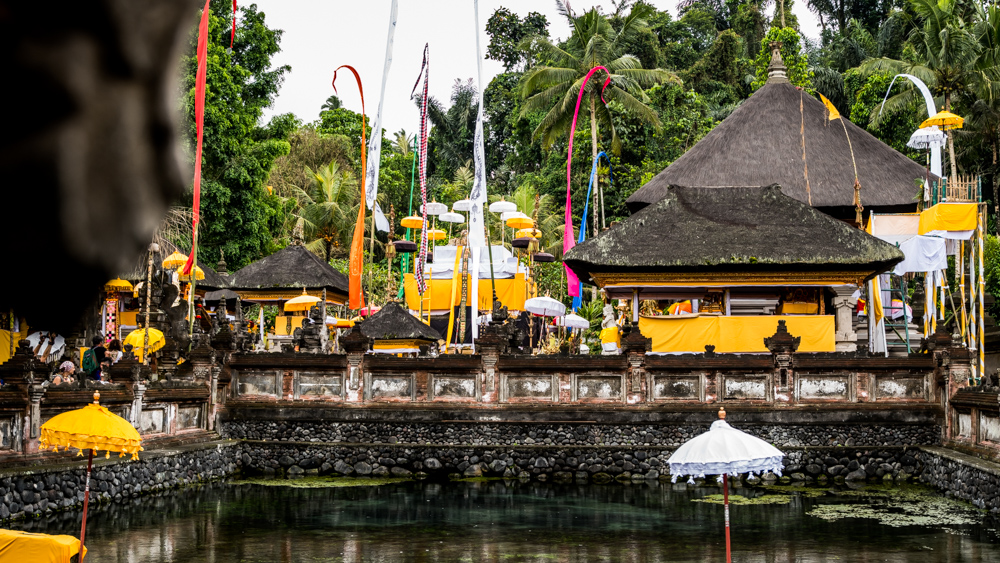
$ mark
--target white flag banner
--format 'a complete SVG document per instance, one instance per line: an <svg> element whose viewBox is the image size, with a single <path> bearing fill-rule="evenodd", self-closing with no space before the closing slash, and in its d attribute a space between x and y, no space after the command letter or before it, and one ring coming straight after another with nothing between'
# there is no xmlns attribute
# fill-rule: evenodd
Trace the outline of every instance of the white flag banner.
<svg viewBox="0 0 1000 563"><path fill-rule="evenodd" d="M376 200L378 191L382 130L381 121L387 78L392 61L392 56L394 36L397 20L397 0L392 0L390 11L390 19L387 38L383 73L378 107L367 150L366 191L366 204L372 211L375 227L379 231L388 232L390 228L389 224Z"/></svg>
<svg viewBox="0 0 1000 563"><path fill-rule="evenodd" d="M470 198L472 204L469 213L469 230L468 241L473 250L472 278L473 282L471 301L472 305L472 336L474 341L478 334L478 315L479 255L482 247L486 246L484 223L484 206L487 200L486 173L483 133L483 95L482 60L480 42L480 33L478 13L478 0L474 0L478 92L478 107L474 138L473 154L474 168L474 182Z"/></svg>

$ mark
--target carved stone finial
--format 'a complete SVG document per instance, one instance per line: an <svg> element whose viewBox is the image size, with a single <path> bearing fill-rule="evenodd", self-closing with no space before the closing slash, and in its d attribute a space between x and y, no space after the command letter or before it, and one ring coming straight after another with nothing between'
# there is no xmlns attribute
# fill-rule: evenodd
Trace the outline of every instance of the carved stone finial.
<svg viewBox="0 0 1000 563"><path fill-rule="evenodd" d="M764 338L764 344L773 355L795 353L801 342L801 337L792 336L787 329L785 320L779 320L776 333L770 337Z"/></svg>
<svg viewBox="0 0 1000 563"><path fill-rule="evenodd" d="M787 77L787 69L783 61L780 50L782 46L781 41L772 41L768 44L771 50L771 60L768 66L768 77L767 84L778 83L782 83L789 84L790 82Z"/></svg>
<svg viewBox="0 0 1000 563"><path fill-rule="evenodd" d="M220 250L220 260L218 261L216 270L218 274L224 275L228 275L227 265L224 259L224 251Z"/></svg>
<svg viewBox="0 0 1000 563"><path fill-rule="evenodd" d="M727 414L724 408L725 407L720 407L719 411L718 412L718 416L720 420L725 420Z"/></svg>
<svg viewBox="0 0 1000 563"><path fill-rule="evenodd" d="M94 402L94 404L99 404L100 394L100 392L99 391L95 391L93 396Z"/></svg>

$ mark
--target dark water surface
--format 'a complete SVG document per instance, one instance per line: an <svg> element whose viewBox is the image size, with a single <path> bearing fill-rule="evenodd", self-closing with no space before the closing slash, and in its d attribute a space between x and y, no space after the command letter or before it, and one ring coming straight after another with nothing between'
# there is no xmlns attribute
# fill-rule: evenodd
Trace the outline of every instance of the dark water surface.
<svg viewBox="0 0 1000 563"><path fill-rule="evenodd" d="M375 486L306 488L252 484L214 484L92 509L87 534L90 562L209 562L434 561L613 561L636 562L671 561L725 561L723 506L694 500L721 492L718 487L662 484L563 485L492 481L447 483L411 482ZM777 504L731 506L734 561L759 562L838 561L1000 561L998 521L985 513L916 488L874 492L786 489L738 489L747 498L784 494ZM20 528L38 532L79 534L79 513L63 513L44 520L19 523ZM854 510L863 515L880 514L880 519L855 517Z"/></svg>

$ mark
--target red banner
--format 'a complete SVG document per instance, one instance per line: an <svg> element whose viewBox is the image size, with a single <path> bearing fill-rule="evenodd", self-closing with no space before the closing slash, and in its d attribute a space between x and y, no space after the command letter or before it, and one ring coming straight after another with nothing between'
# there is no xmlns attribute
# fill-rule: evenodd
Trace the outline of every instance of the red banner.
<svg viewBox="0 0 1000 563"><path fill-rule="evenodd" d="M191 252L183 270L183 274L190 274L195 260L197 245L197 235L200 216L200 188L204 122L207 63L207 49L210 8L210 0L206 0L199 27L197 50L197 66L195 92L196 145L193 190L193 228Z"/></svg>
<svg viewBox="0 0 1000 563"><path fill-rule="evenodd" d="M365 211L365 176L363 172L367 170L366 159L367 145L366 141L364 100L362 83L356 70L351 65L343 65L335 70L332 83L333 89L337 93L335 84L337 71L344 67L352 72L356 79L361 97L362 106L361 159L362 181L361 180L359 211L350 249L349 270L349 309L361 309L364 305L362 291L364 227Z"/></svg>

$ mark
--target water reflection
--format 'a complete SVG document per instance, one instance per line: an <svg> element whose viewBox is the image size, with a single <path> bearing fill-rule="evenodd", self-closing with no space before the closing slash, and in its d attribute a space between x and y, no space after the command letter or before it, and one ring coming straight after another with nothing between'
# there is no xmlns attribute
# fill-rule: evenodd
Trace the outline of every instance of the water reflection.
<svg viewBox="0 0 1000 563"><path fill-rule="evenodd" d="M451 561L701 561L724 558L722 506L691 501L718 490L657 483L637 485L563 485L493 482L473 483L408 483L370 487L310 489L253 485L214 484L94 509L88 524L88 546L95 562L178 562ZM796 495L789 504L733 507L734 560L765 563L805 561L1000 561L1000 550L995 521L985 516L980 525L933 528L912 526L895 528L860 519L829 522L804 514L818 503L846 502L835 496L815 498ZM49 533L77 533L80 514L66 513L44 520L22 523L20 528ZM745 495L761 494L747 489Z"/></svg>

